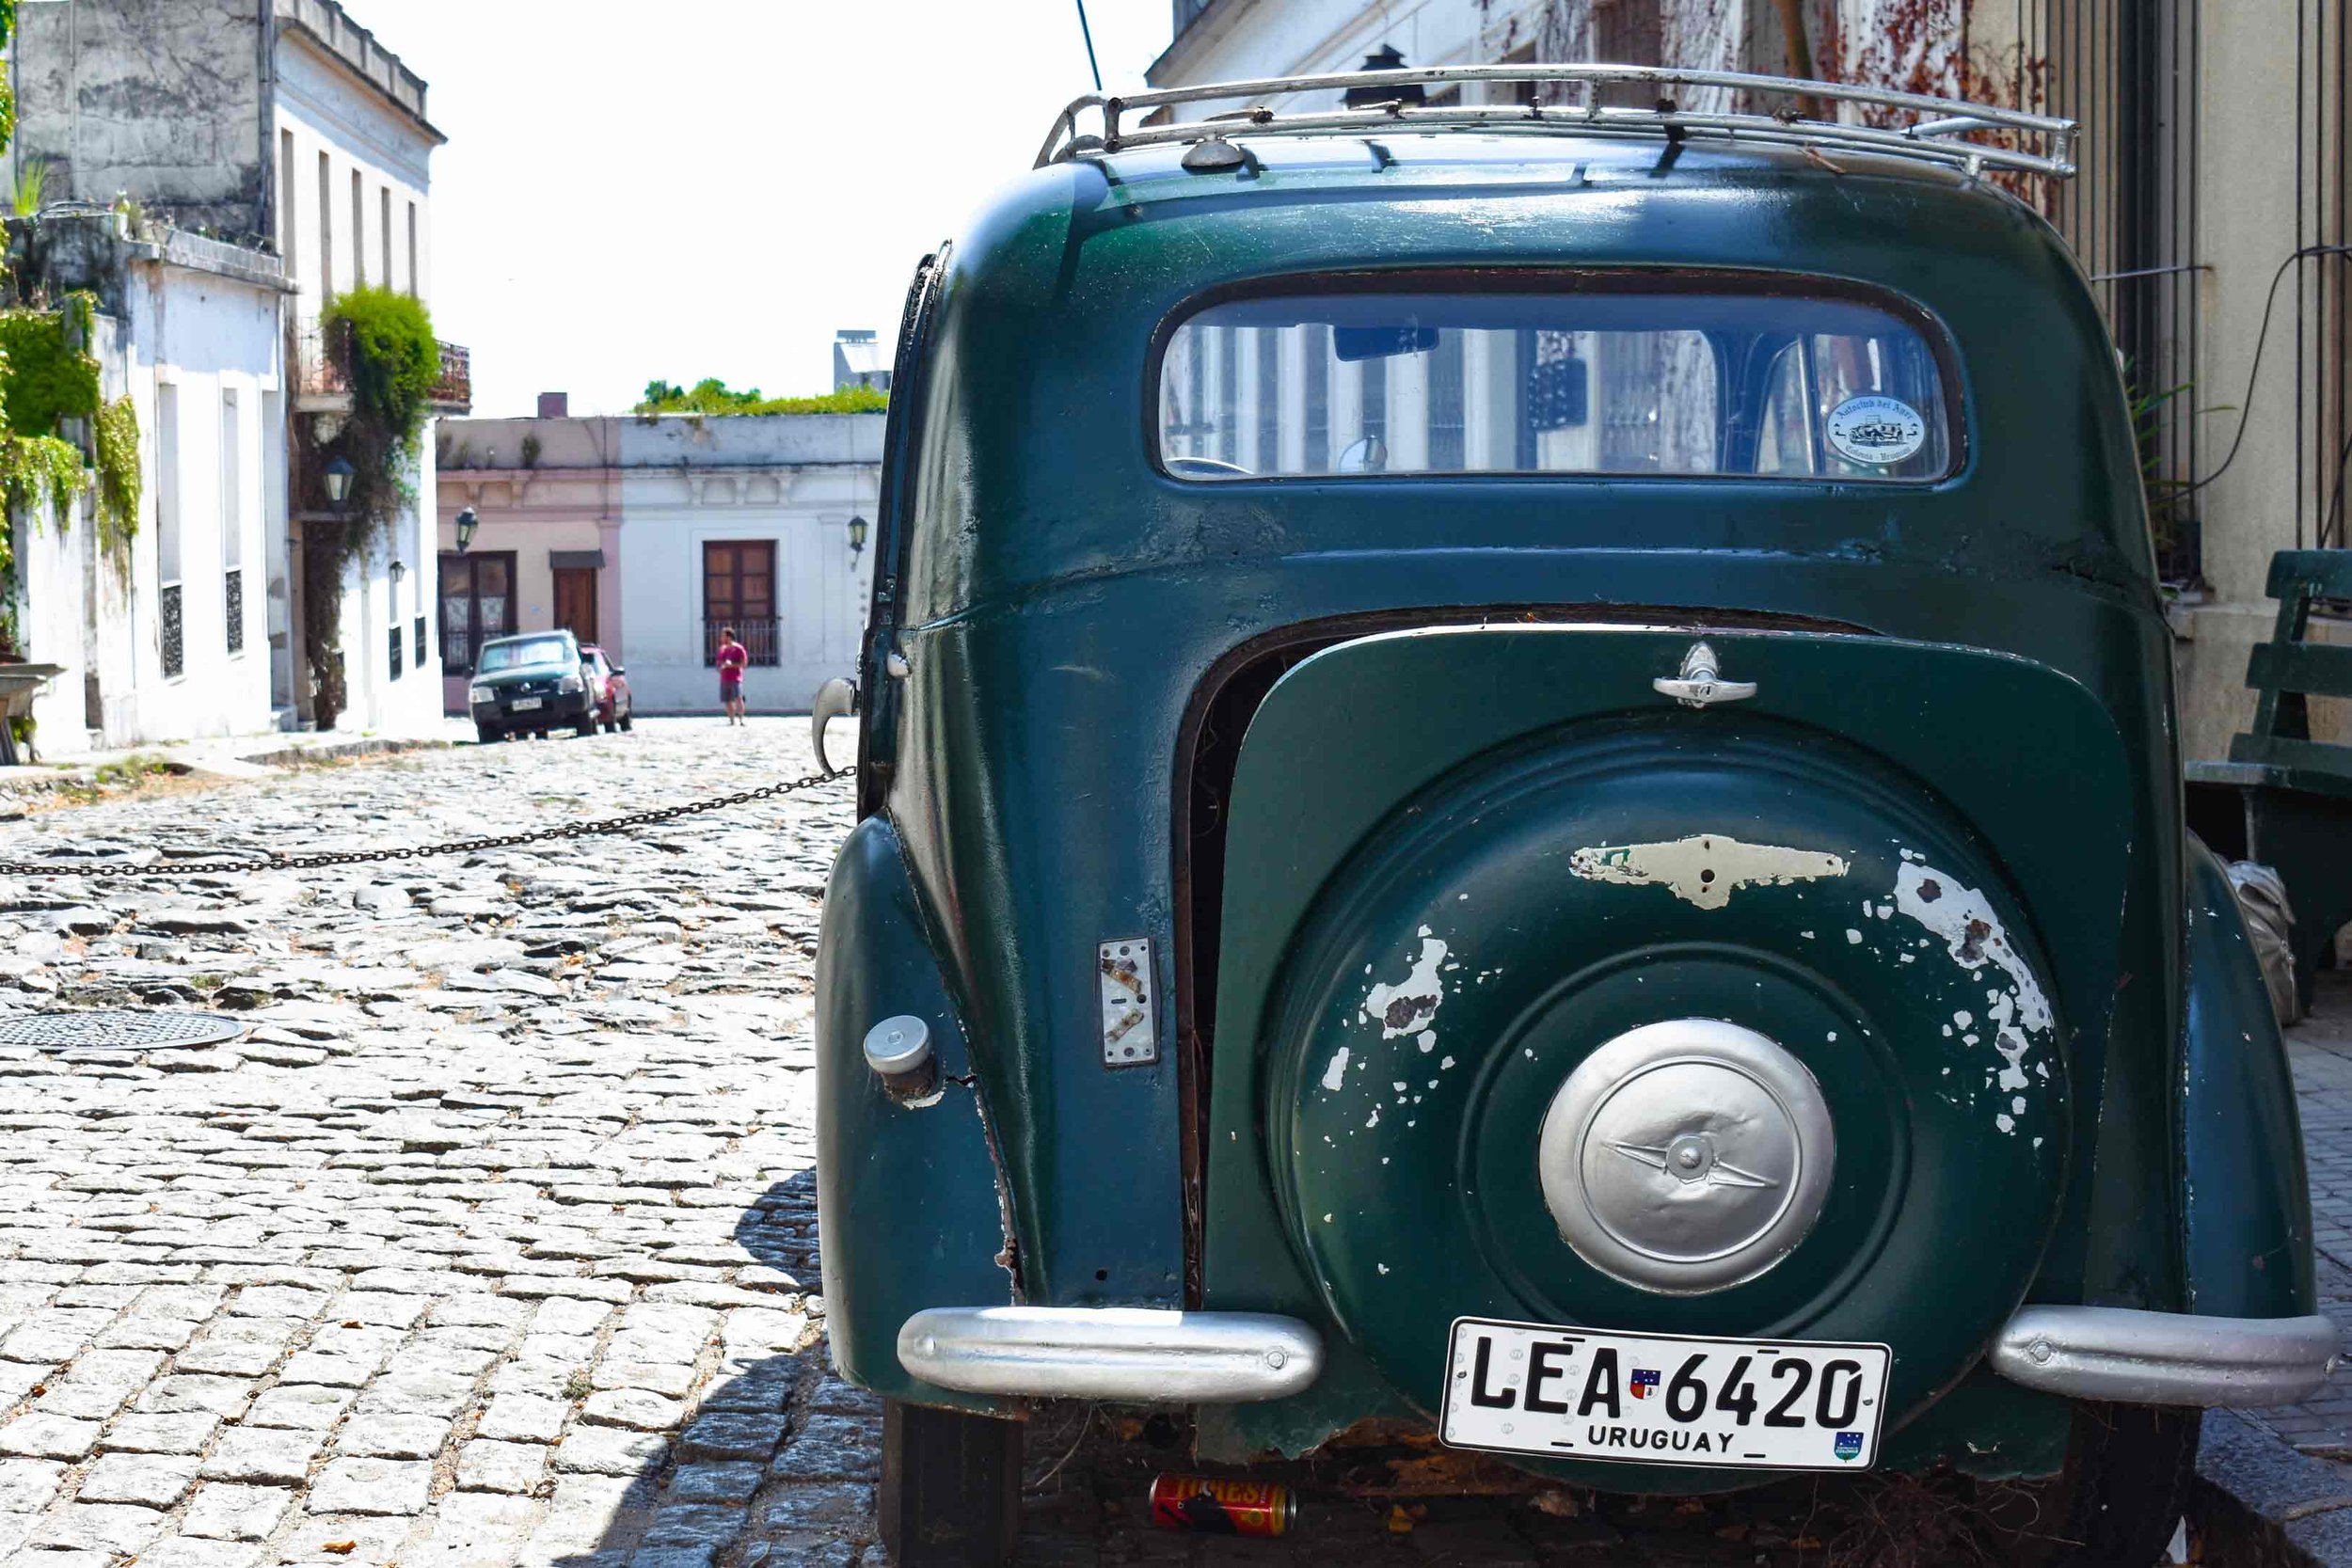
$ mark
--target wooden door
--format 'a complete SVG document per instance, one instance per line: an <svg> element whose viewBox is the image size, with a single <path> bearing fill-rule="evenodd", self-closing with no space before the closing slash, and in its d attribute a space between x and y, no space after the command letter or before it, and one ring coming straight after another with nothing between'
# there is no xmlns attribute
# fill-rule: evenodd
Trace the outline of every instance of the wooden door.
<svg viewBox="0 0 2352 1568"><path fill-rule="evenodd" d="M598 641L597 594L597 571L593 568L559 568L553 571L556 628L571 630L579 641L585 645Z"/></svg>

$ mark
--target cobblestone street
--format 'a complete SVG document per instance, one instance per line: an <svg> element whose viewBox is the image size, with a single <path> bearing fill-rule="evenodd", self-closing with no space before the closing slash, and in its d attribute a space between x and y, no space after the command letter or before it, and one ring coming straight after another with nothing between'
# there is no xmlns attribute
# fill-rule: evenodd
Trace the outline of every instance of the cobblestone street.
<svg viewBox="0 0 2352 1568"><path fill-rule="evenodd" d="M628 836L320 874L106 883L87 879L0 887L0 1012L64 1006L214 1005L253 1025L238 1045L177 1053L0 1055L0 1560L199 1568L284 1562L480 1564L608 1561L683 1568L745 1550L780 1561L850 1560L873 1461L866 1404L818 1370L807 1016L819 892L849 801L840 787ZM454 751L40 816L0 832L0 855L373 847L509 831L751 786L810 769L801 724L726 731L707 721L644 723L633 736Z"/></svg>

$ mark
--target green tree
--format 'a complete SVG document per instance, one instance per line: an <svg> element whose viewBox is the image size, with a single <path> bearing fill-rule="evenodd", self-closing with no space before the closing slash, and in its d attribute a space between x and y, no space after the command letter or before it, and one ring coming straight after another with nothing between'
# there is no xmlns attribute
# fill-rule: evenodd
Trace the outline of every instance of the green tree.
<svg viewBox="0 0 2352 1568"><path fill-rule="evenodd" d="M647 382L644 396L631 411L641 415L674 414L702 415L880 413L887 408L887 393L859 386L821 394L768 398L756 388L739 391L727 388L719 378L705 378L689 389L660 378Z"/></svg>

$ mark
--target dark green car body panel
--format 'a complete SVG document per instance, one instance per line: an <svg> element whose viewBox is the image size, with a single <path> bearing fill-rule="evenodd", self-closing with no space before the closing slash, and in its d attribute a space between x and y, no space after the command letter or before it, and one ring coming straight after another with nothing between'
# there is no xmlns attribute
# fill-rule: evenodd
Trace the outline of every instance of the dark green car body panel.
<svg viewBox="0 0 2352 1568"><path fill-rule="evenodd" d="M1238 1146L1258 1108L1237 1103L1190 1124L1188 1050L1214 1023L1239 970L1275 971L1295 934L1279 920L1220 942L1218 994L1194 989L1198 837L1194 770L1203 693L1259 650L1310 651L1395 627L1526 621L1710 626L1724 645L1837 646L1842 663L1769 676L1817 705L1882 668L1881 712L1947 714L1985 804L1959 814L2031 910L2074 1032L2062 1188L2042 1216L2030 1298L2227 1312L2283 1275L2265 1312L2308 1309L2306 1217L2251 1168L2293 1107L2273 1033L2233 1051L2224 1034L2250 1031L2241 953L2190 1006L2186 875L2169 667L2125 396L2090 292L2055 232L2011 198L1956 173L1853 156L1834 175L1792 154L1613 140L1451 136L1303 144L1260 168L1193 175L1159 152L1049 166L1008 188L917 281L894 389L862 738L862 808L886 821L914 918L854 922L861 948L838 955L832 914L818 1017L831 1155L820 1163L835 1354L871 1387L935 1402L886 1354L905 1305L1032 1304L1322 1307L1299 1296L1297 1251L1264 1217L1270 1197L1200 1133ZM1153 358L1172 321L1201 301L1275 281L1368 274L1572 278L1587 268L1786 288L1793 277L1892 301L1946 339L1963 447L1952 477L1932 484L1549 476L1180 482L1155 463ZM949 1139L937 1178L978 1180L963 1089L929 1110L878 1117L856 1053L876 1017L934 1004L954 1021L993 1153L1000 1228L961 1191L893 1212L895 1244L844 1237L856 1139ZM1990 1468L2047 1469L2064 1406L1965 1370L1956 1392L1887 1449L1890 1463L2008 1445ZM1350 822L1376 824L1465 746L1457 691L1425 686L1375 768L1314 782L1351 791ZM1335 1340L1323 1386L1292 1405L1219 1416L1230 1447L1298 1446L1354 1418L1409 1407L1367 1361ZM1097 1040L1096 943L1140 933L1154 940L1159 1062L1108 1070ZM1606 710L1583 685L1523 704L1498 683L1491 744ZM1965 795L1951 767L1856 724L1847 735L1878 766ZM1613 641L1643 685L1679 636ZM2021 731L2002 703L2029 689L2070 720ZM886 1291L830 1278L835 1262L903 1272ZM937 975L904 994L853 975L912 965ZM2034 820L2040 788L2067 789L2074 820ZM2250 1272L2243 1234L2300 1258ZM873 849L853 845L835 878L873 879ZM2200 1188L2190 1160L2231 1175Z"/></svg>

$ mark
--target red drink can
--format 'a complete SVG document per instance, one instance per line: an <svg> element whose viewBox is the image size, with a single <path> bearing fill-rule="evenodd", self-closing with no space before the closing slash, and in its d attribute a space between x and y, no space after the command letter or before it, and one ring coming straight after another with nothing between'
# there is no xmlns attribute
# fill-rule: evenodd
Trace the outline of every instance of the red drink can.
<svg viewBox="0 0 2352 1568"><path fill-rule="evenodd" d="M1152 1519L1159 1528L1205 1533L1272 1537L1284 1535L1296 1523L1297 1497L1286 1486L1265 1482L1231 1481L1164 1473L1154 1478L1150 1492Z"/></svg>

